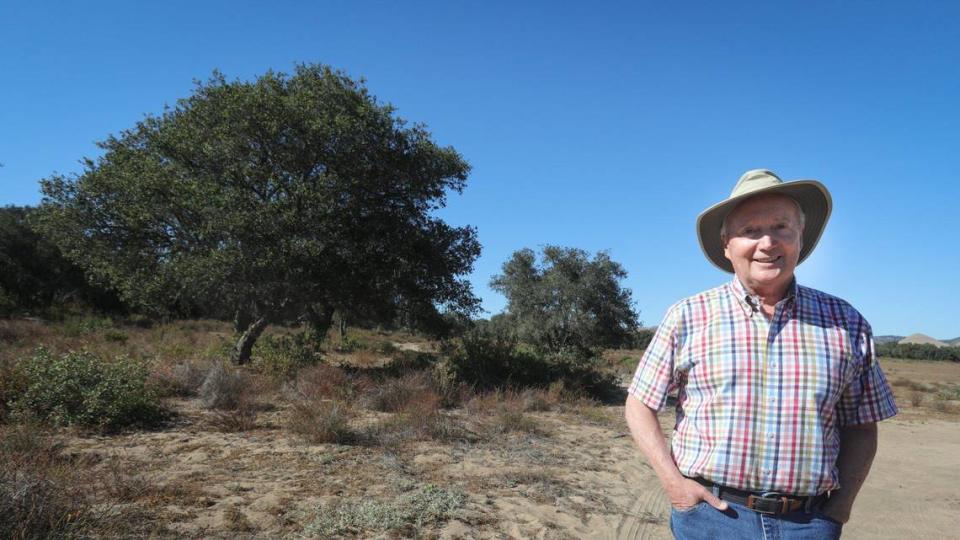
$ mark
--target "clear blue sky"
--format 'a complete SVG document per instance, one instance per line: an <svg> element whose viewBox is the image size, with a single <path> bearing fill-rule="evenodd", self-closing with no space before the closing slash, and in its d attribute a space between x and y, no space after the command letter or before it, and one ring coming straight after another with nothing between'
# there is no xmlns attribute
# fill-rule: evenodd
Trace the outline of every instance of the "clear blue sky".
<svg viewBox="0 0 960 540"><path fill-rule="evenodd" d="M269 69L290 71L295 62L322 62L367 79L370 90L409 120L427 123L439 143L454 146L474 166L467 189L442 212L448 222L476 225L484 249L471 278L489 313L499 312L506 302L486 284L515 249L553 244L608 251L626 268L643 323L654 326L671 302L729 279L705 260L697 244L693 222L701 210L726 196L741 173L750 168L771 168L786 179L813 178L823 181L834 194L834 215L816 252L797 271L801 282L848 299L865 314L878 334L926 333L938 338L960 337L960 206L960 31L960 4L953 2L620 2L219 2L35 2L0 0L0 205L38 203L37 180L55 172L79 172L79 158L99 155L93 143L190 94L193 78L205 79L217 67L230 78L249 79Z"/></svg>

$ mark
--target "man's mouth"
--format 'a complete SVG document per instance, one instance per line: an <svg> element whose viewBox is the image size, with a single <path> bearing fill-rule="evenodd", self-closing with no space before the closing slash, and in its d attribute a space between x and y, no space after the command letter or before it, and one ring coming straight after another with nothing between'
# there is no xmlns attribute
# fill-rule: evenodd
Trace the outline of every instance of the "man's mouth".
<svg viewBox="0 0 960 540"><path fill-rule="evenodd" d="M783 257L781 256L774 256L776 257L756 258L754 260L755 262L764 263L773 263L778 261Z"/></svg>

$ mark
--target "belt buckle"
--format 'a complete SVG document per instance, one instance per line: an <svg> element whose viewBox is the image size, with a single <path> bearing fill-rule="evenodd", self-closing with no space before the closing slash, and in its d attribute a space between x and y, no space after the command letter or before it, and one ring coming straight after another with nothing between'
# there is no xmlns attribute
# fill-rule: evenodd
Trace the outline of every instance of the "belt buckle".
<svg viewBox="0 0 960 540"><path fill-rule="evenodd" d="M747 498L747 507L761 514L774 514L783 513L786 509L788 498L782 494L777 492L763 492L758 496L750 494Z"/></svg>

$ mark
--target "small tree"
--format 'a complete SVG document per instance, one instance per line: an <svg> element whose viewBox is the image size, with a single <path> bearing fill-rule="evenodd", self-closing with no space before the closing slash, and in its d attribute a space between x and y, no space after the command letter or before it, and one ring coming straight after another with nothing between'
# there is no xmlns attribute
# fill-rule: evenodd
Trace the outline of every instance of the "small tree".
<svg viewBox="0 0 960 540"><path fill-rule="evenodd" d="M422 125L407 126L391 106L379 103L362 84L323 65L302 65L291 75L269 72L252 82L228 82L218 73L159 117L149 116L134 127L99 144L106 153L96 161L86 160L84 173L72 178L56 175L40 182L45 197L35 225L89 272L113 284L128 301L158 312L182 298L221 314L232 313L239 337L232 357L239 363L247 362L253 344L269 323L299 318L309 321L322 339L336 309L363 313L369 318L393 320L401 306L472 313L478 303L467 281L458 277L469 272L480 250L473 227L451 227L430 214L444 205L447 191L462 192L470 167L453 148L437 146Z"/></svg>
<svg viewBox="0 0 960 540"><path fill-rule="evenodd" d="M502 267L503 274L492 277L491 287L507 297L508 303L506 311L520 339L546 351L557 352L573 351L582 352L601 347L616 347L628 344L637 325L637 314L632 307L631 290L620 287L620 281L626 277L626 271L605 252L600 252L591 260L583 250L553 246L543 248L542 261L539 264L533 251L529 249L518 250Z"/></svg>

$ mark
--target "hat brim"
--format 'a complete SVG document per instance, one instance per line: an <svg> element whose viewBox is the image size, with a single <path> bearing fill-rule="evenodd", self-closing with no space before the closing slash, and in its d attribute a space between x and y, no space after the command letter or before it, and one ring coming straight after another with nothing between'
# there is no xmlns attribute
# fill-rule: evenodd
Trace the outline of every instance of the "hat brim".
<svg viewBox="0 0 960 540"><path fill-rule="evenodd" d="M805 223L802 248L799 257L798 264L803 262L814 250L824 230L832 211L832 198L825 186L816 180L798 180L783 183L730 198L712 206L700 214L697 220L697 229L700 245L708 260L725 272L735 273L731 263L724 255L724 246L720 237L720 232L724 219L738 204L749 198L767 194L779 194L791 197L799 203L804 213Z"/></svg>

